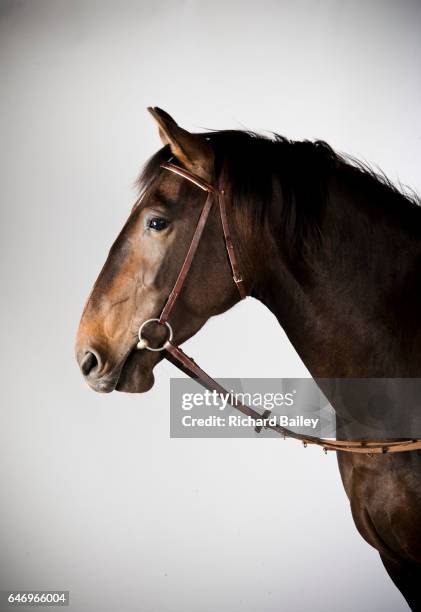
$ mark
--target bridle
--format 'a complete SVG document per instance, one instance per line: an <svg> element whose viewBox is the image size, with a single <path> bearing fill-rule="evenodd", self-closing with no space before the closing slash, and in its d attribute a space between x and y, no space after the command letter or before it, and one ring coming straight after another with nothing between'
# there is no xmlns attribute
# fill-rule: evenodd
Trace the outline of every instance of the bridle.
<svg viewBox="0 0 421 612"><path fill-rule="evenodd" d="M165 350L180 369L188 373L190 377L198 380L202 386L212 391L223 394L229 398L230 405L258 423L262 421L268 423L264 428L274 430L282 436L300 440L304 446L311 445L322 446L324 451L342 451L372 455L406 451L421 449L421 439L396 439L383 441L357 440L336 440L300 434L282 426L273 425L268 422L271 411L267 410L262 414L237 400L234 395L228 392L197 365L195 361L184 353L180 347L173 343L173 331L168 319L180 293L190 269L214 202L218 205L225 245L234 283L237 288L241 299L247 298L247 293L244 281L241 275L231 235L226 206L224 189L214 186L200 177L173 163L167 162L162 164L161 168L178 175L189 181L207 193L206 201L202 209L188 250L174 285L162 310L159 318L152 318L143 322L139 329L139 341L136 348L140 350L145 349L153 351L161 351ZM141 336L143 331L150 323L156 323L167 328L168 337L161 347L151 347L146 339ZM258 434L263 427L257 425L255 429Z"/></svg>

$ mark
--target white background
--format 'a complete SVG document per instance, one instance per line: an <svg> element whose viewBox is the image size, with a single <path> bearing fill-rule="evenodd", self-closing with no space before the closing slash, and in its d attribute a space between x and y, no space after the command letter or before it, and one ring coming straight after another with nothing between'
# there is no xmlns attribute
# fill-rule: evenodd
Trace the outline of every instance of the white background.
<svg viewBox="0 0 421 612"><path fill-rule="evenodd" d="M336 148L376 163L391 177L420 190L421 6L418 2L314 2L84 1L1 1L0 59L2 87L0 117L2 132L1 191L2 354L0 564L0 588L69 589L74 611L221 612L367 611L398 612L408 608L383 569L378 554L356 533L334 456L282 440L169 440L169 378L180 374L167 362L156 367L156 386L146 395L97 395L84 384L73 356L74 335L85 299L136 195L132 185L141 166L161 144L146 105L160 105L190 130L236 128L276 131L292 138L323 138ZM211 322L185 347L212 375L223 377L301 377L308 374L271 314L251 299Z"/></svg>

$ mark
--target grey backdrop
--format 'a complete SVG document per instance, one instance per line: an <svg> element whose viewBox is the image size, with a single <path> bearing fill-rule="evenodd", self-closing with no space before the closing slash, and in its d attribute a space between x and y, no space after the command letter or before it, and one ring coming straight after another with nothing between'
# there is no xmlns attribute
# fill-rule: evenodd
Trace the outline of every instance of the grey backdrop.
<svg viewBox="0 0 421 612"><path fill-rule="evenodd" d="M420 189L421 11L420 2L274 1L249 2L20 0L2 1L0 34L2 154L0 187L1 193L2 343L0 588L70 589L73 611L255 612L302 611L338 612L407 610L406 604L385 573L377 554L357 534L338 474L335 457L286 440L169 440L169 379L178 372L165 362L156 369L157 383L148 395L97 395L84 384L73 357L74 337L82 306L112 242L128 214L135 195L132 184L142 163L161 145L145 106L159 104L189 129L243 127L277 131L293 138L324 138L336 148L377 163L393 178ZM306 370L269 312L251 299L210 323L185 346L211 374L227 377L306 376ZM220 351L220 338L231 340L231 348Z"/></svg>

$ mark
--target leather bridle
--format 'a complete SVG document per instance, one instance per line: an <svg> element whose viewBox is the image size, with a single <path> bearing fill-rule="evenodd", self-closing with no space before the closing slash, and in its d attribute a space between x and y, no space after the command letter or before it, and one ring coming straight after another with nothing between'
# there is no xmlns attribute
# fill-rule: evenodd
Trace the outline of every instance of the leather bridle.
<svg viewBox="0 0 421 612"><path fill-rule="evenodd" d="M271 413L267 410L262 414L237 400L233 394L228 392L197 365L194 360L185 354L180 347L173 343L173 331L169 323L168 319L182 289L197 250L213 204L217 202L219 211L226 250L234 282L242 300L247 296L244 280L241 275L231 235L227 213L224 189L214 186L200 177L173 163L168 162L161 165L162 168L180 176L189 181L207 193L206 200L202 210L188 250L174 285L164 306L159 317L144 321L139 329L139 341L137 345L138 350L147 349L153 351L160 351L165 350L180 369L188 373L190 377L198 380L202 386L230 398L229 404L258 423L262 421L269 423L263 427L275 431L284 437L288 437L301 441L305 447L309 445L315 445L322 446L324 451L342 451L372 455L407 451L421 449L421 439L395 439L382 441L358 440L337 440L300 434L281 426L270 424L268 420ZM161 347L151 347L146 339L142 337L143 329L151 323L155 323L168 328L168 338ZM259 433L262 427L256 426L255 430Z"/></svg>

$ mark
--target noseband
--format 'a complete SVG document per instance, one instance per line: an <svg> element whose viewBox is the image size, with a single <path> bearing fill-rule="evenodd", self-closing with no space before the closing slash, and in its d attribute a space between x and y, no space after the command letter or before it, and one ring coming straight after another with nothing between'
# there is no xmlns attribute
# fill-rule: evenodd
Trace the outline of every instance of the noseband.
<svg viewBox="0 0 421 612"><path fill-rule="evenodd" d="M219 187L215 187L198 176L168 161L160 166L165 169L186 179L207 193L206 200L202 210L187 253L172 290L158 318L149 319L143 322L139 329L139 341L136 348L140 350L145 349L153 351L160 351L164 350L171 355L176 365L193 379L197 379L203 387L221 394L229 398L230 405L259 423L263 419L268 423L265 428L274 430L285 438L293 438L301 441L305 447L309 444L322 446L326 454L328 450L353 452L372 455L421 449L421 439L404 439L384 441L369 441L335 440L302 435L279 425L271 425L268 421L271 411L266 411L262 414L237 400L234 395L228 392L197 365L194 360L185 354L180 347L173 343L173 331L168 321L171 312L182 289L197 250L213 204L216 200L218 205L225 245L234 283L237 287L241 300L247 297L244 281L240 272L230 231L225 200L225 191ZM167 327L168 335L167 339L161 347L153 348L142 335L143 330L152 322ZM256 432L260 433L261 427L255 427Z"/></svg>

